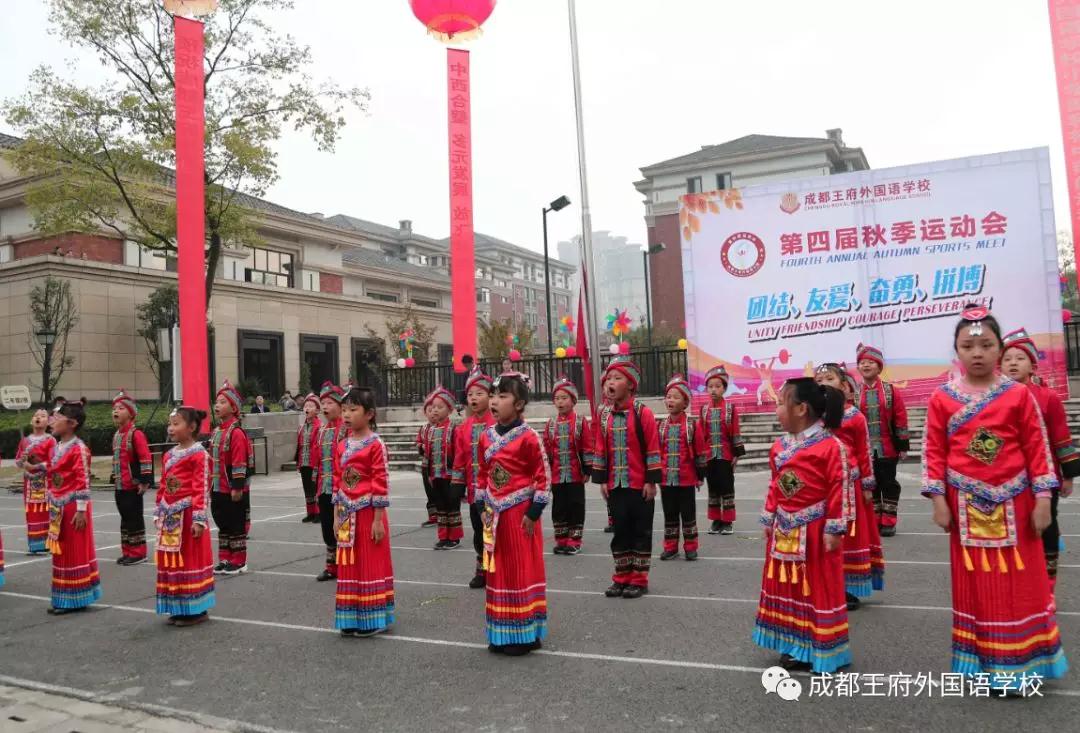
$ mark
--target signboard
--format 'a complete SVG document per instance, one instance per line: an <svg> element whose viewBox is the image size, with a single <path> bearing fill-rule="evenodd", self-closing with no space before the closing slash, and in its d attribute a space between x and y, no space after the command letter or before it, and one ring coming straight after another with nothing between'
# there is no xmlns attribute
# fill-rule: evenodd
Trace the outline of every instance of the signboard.
<svg viewBox="0 0 1080 733"><path fill-rule="evenodd" d="M1054 218L1047 148L1028 150L792 181L747 188L684 195L680 208L691 379L700 391L703 374L714 364L724 363L732 376L727 396L748 408L772 409L780 385L788 378L811 375L815 364L845 361L852 372L859 342L881 347L887 360L885 378L898 384L909 402L923 405L934 387L959 371L952 347L954 325L966 303L989 305L1006 332L1024 326L1042 351L1040 373L1046 383L1064 394L1067 389Z"/></svg>
<svg viewBox="0 0 1080 733"><path fill-rule="evenodd" d="M5 409L19 411L29 409L31 405L31 399L29 390L27 386L2 386L0 389L0 403Z"/></svg>

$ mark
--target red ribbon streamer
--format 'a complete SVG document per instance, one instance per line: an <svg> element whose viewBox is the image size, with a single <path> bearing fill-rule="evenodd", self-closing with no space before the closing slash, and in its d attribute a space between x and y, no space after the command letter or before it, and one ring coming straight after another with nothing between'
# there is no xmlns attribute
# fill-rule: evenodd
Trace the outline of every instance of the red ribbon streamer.
<svg viewBox="0 0 1080 733"><path fill-rule="evenodd" d="M447 56L450 195L450 251L452 298L452 329L454 348L454 368L458 373L465 370L460 358L466 354L477 356L477 329L472 184L470 69L469 51L448 48Z"/></svg>

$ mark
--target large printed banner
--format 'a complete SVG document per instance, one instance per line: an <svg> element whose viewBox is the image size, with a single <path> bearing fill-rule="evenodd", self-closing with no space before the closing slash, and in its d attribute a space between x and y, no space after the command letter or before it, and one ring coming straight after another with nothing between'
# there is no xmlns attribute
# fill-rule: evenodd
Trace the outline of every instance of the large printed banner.
<svg viewBox="0 0 1080 733"><path fill-rule="evenodd" d="M910 403L924 404L932 389L959 370L952 347L954 323L966 303L988 304L1007 331L1024 326L1042 351L1041 376L1053 388L1067 391L1054 218L1047 148L1029 150L792 181L743 189L689 194L682 198L680 213L691 380L700 391L703 374L714 364L724 363L732 376L727 397L749 408L771 409L784 379L812 374L814 365L829 361L846 362L852 372L859 342L881 347L888 362L885 377L899 386Z"/></svg>

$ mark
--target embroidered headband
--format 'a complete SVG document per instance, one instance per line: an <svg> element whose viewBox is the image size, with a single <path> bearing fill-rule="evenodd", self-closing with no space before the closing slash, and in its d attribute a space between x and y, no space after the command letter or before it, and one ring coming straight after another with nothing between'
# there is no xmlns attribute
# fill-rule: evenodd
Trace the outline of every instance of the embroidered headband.
<svg viewBox="0 0 1080 733"><path fill-rule="evenodd" d="M344 397L344 392L340 386L336 385L329 381L326 381L321 387L319 395L319 399L330 399L340 404Z"/></svg>
<svg viewBox="0 0 1080 733"><path fill-rule="evenodd" d="M971 306L963 310L961 316L961 320L969 322L967 329L969 336L979 336L983 335L983 322L990 314L989 308L983 306Z"/></svg>
<svg viewBox="0 0 1080 733"><path fill-rule="evenodd" d="M138 413L137 405L134 399L123 390L122 388L112 402L114 410L121 407L128 411L132 418L136 417Z"/></svg>
<svg viewBox="0 0 1080 733"><path fill-rule="evenodd" d="M857 348L856 362L860 362L864 360L868 360L876 362L880 368L884 368L884 359L882 351L876 347L865 345L860 343Z"/></svg>
<svg viewBox="0 0 1080 733"><path fill-rule="evenodd" d="M722 380L726 390L729 383L729 377L724 366L722 365L717 365L708 370L705 376L705 384L707 385L710 380L714 378L718 378Z"/></svg>
<svg viewBox="0 0 1080 733"><path fill-rule="evenodd" d="M492 391L494 384L490 376L486 375L480 368L474 368L467 379L465 386L465 390L466 394L474 387L483 389L489 392Z"/></svg>
<svg viewBox="0 0 1080 733"><path fill-rule="evenodd" d="M1038 350L1034 342L1023 327L1003 336L1003 344L1002 357L1006 349L1015 348L1021 350L1029 359L1034 367L1038 366L1039 357Z"/></svg>
<svg viewBox="0 0 1080 733"><path fill-rule="evenodd" d="M553 397L561 391L571 397L572 401L576 403L580 397L575 384L564 375L560 377L553 387L552 394Z"/></svg>
<svg viewBox="0 0 1080 733"><path fill-rule="evenodd" d="M455 398L447 389L439 385L427 397L424 404L425 409L437 400L442 400L447 406L449 410L453 411L455 407Z"/></svg>
<svg viewBox="0 0 1080 733"><path fill-rule="evenodd" d="M689 384L681 374L675 374L668 383L665 389L665 396L670 392L674 390L682 394L688 405L692 402L692 393Z"/></svg>
<svg viewBox="0 0 1080 733"><path fill-rule="evenodd" d="M215 396L218 397L223 397L230 403L235 413L241 412L242 398L238 392L227 378Z"/></svg>
<svg viewBox="0 0 1080 733"><path fill-rule="evenodd" d="M636 392L640 383L640 371L637 365L628 357L622 356L613 359L604 370L603 375L602 382L606 381L611 374L618 372L622 374L628 381L631 387L631 391Z"/></svg>

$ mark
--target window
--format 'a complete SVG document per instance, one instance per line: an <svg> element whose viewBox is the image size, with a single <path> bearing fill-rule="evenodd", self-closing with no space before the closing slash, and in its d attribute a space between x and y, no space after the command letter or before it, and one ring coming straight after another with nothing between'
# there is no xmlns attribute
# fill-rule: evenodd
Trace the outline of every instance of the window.
<svg viewBox="0 0 1080 733"><path fill-rule="evenodd" d="M415 305L422 307L432 308L436 309L440 307L438 299L423 298L419 297L411 297L410 302Z"/></svg>
<svg viewBox="0 0 1080 733"><path fill-rule="evenodd" d="M477 291L477 302L487 304L491 302L491 291L487 288L478 288Z"/></svg>
<svg viewBox="0 0 1080 733"><path fill-rule="evenodd" d="M321 290L320 272L304 271L302 277L302 288L309 291L318 292Z"/></svg>
<svg viewBox="0 0 1080 733"><path fill-rule="evenodd" d="M718 173L716 176L716 190L726 190L731 188L731 173Z"/></svg>
<svg viewBox="0 0 1080 733"><path fill-rule="evenodd" d="M367 297L376 300L384 302L397 303L400 299L398 295L394 294L378 292L369 290L367 293Z"/></svg>
<svg viewBox="0 0 1080 733"><path fill-rule="evenodd" d="M702 179L699 175L698 177L693 177L687 178L687 193L702 193Z"/></svg>
<svg viewBox="0 0 1080 733"><path fill-rule="evenodd" d="M283 334L252 331L238 331L239 361L239 375L241 380L257 378L264 390L263 396L274 402L284 391L284 369ZM251 398L257 395L244 395Z"/></svg>
<svg viewBox="0 0 1080 733"><path fill-rule="evenodd" d="M288 288L293 286L293 254L258 248L249 248L249 252L244 264L244 280L248 282Z"/></svg>
<svg viewBox="0 0 1080 733"><path fill-rule="evenodd" d="M144 269L172 272L177 272L177 255L175 251L158 250L146 248L130 240L125 240L125 264Z"/></svg>
<svg viewBox="0 0 1080 733"><path fill-rule="evenodd" d="M317 336L301 334L299 338L301 360L307 363L311 379L311 389L316 389L327 381L339 384L338 337Z"/></svg>

